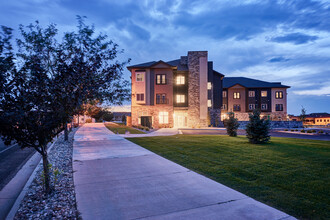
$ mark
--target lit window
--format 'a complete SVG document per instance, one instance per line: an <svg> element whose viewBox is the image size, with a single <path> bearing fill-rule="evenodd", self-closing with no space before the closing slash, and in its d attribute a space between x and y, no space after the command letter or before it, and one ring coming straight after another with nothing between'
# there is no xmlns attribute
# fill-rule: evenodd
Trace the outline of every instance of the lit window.
<svg viewBox="0 0 330 220"><path fill-rule="evenodd" d="M185 83L185 77L183 76L177 76L176 79L176 84L179 85L184 85Z"/></svg>
<svg viewBox="0 0 330 220"><path fill-rule="evenodd" d="M282 99L283 97L283 92L281 91L276 91L275 95L276 99Z"/></svg>
<svg viewBox="0 0 330 220"><path fill-rule="evenodd" d="M240 93L239 92L235 92L233 93L234 97L232 98L236 99L240 99Z"/></svg>
<svg viewBox="0 0 330 220"><path fill-rule="evenodd" d="M267 110L267 104L261 104L261 110Z"/></svg>
<svg viewBox="0 0 330 220"><path fill-rule="evenodd" d="M158 74L160 75L156 75L156 84L158 85L162 85L166 84L166 75L164 74Z"/></svg>
<svg viewBox="0 0 330 220"><path fill-rule="evenodd" d="M249 97L255 97L255 91L249 91Z"/></svg>
<svg viewBox="0 0 330 220"><path fill-rule="evenodd" d="M207 89L210 90L212 89L212 85L211 82L208 82L207 85Z"/></svg>
<svg viewBox="0 0 330 220"><path fill-rule="evenodd" d="M222 94L224 99L225 98L227 97L227 91L223 91Z"/></svg>
<svg viewBox="0 0 330 220"><path fill-rule="evenodd" d="M136 97L136 101L144 101L144 94L137 94Z"/></svg>
<svg viewBox="0 0 330 220"><path fill-rule="evenodd" d="M211 100L208 100L208 107L212 107L212 103Z"/></svg>
<svg viewBox="0 0 330 220"><path fill-rule="evenodd" d="M255 108L255 104L249 104L249 110L254 110Z"/></svg>
<svg viewBox="0 0 330 220"><path fill-rule="evenodd" d="M240 110L240 105L236 104L238 105L234 105L233 107L234 111L240 111L241 109Z"/></svg>
<svg viewBox="0 0 330 220"><path fill-rule="evenodd" d="M168 124L168 112L159 112L159 123L162 124Z"/></svg>
<svg viewBox="0 0 330 220"><path fill-rule="evenodd" d="M261 97L267 97L267 91L261 91Z"/></svg>
<svg viewBox="0 0 330 220"><path fill-rule="evenodd" d="M139 82L144 82L144 72L140 72L142 73L136 73L136 81Z"/></svg>
<svg viewBox="0 0 330 220"><path fill-rule="evenodd" d="M185 95L176 95L176 102L179 103L185 103Z"/></svg>

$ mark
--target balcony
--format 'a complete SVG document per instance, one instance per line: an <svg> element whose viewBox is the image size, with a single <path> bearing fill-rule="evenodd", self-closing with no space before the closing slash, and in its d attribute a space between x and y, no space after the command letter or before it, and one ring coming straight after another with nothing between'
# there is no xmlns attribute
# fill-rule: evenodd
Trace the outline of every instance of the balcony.
<svg viewBox="0 0 330 220"><path fill-rule="evenodd" d="M162 98L160 99L156 99L156 104L169 104L169 102L168 98Z"/></svg>

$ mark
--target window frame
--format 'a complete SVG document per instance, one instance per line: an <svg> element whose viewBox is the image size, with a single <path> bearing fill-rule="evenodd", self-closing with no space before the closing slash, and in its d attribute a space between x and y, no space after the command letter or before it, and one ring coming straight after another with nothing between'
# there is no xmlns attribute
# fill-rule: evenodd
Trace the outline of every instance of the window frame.
<svg viewBox="0 0 330 220"><path fill-rule="evenodd" d="M176 94L176 99L175 99L177 104L181 104L185 103L186 99L185 100L185 95L183 94ZM183 96L183 101L182 99Z"/></svg>
<svg viewBox="0 0 330 220"><path fill-rule="evenodd" d="M156 104L167 104L167 100L166 97L167 97L166 93L157 93L156 96ZM158 98L159 95L159 100Z"/></svg>
<svg viewBox="0 0 330 220"><path fill-rule="evenodd" d="M207 103L208 107L212 107L212 100L210 99L208 99Z"/></svg>
<svg viewBox="0 0 330 220"><path fill-rule="evenodd" d="M255 91L253 90L249 91L248 92L248 97L256 97L255 96ZM251 92L253 95L253 96L250 95Z"/></svg>
<svg viewBox="0 0 330 220"><path fill-rule="evenodd" d="M234 104L233 107L233 111L241 111L241 109L240 104ZM235 109L235 107L236 107L236 108Z"/></svg>
<svg viewBox="0 0 330 220"><path fill-rule="evenodd" d="M180 75L176 76L176 85L185 85L185 76L183 75Z"/></svg>
<svg viewBox="0 0 330 220"><path fill-rule="evenodd" d="M221 109L226 110L227 109L227 105L226 104L222 104Z"/></svg>
<svg viewBox="0 0 330 220"><path fill-rule="evenodd" d="M268 91L267 90L263 90L260 92L260 96L263 98L268 97ZM263 92L267 93L266 94L264 97Z"/></svg>
<svg viewBox="0 0 330 220"><path fill-rule="evenodd" d="M283 91L276 91L275 94L275 98L278 99L283 99ZM281 94L281 95L280 96L280 94Z"/></svg>
<svg viewBox="0 0 330 220"><path fill-rule="evenodd" d="M261 104L261 110L268 110L268 104ZM265 108L262 107L265 106Z"/></svg>
<svg viewBox="0 0 330 220"><path fill-rule="evenodd" d="M222 96L223 98L227 98L227 91L222 91Z"/></svg>
<svg viewBox="0 0 330 220"><path fill-rule="evenodd" d="M159 120L159 124L168 124L169 122L169 113L167 112L159 112L158 116Z"/></svg>
<svg viewBox="0 0 330 220"><path fill-rule="evenodd" d="M156 85L166 85L167 83L167 79L166 74L156 74ZM158 83L158 77L160 77L159 80L160 80Z"/></svg>
<svg viewBox="0 0 330 220"><path fill-rule="evenodd" d="M241 98L240 93L241 92L233 92L233 99L240 99Z"/></svg>
<svg viewBox="0 0 330 220"><path fill-rule="evenodd" d="M144 93L140 93L136 94L136 100L137 102L141 102L145 101L144 98Z"/></svg>
<svg viewBox="0 0 330 220"><path fill-rule="evenodd" d="M278 111L283 111L283 104L276 104L275 106L275 110Z"/></svg>
<svg viewBox="0 0 330 220"><path fill-rule="evenodd" d="M256 104L249 104L249 110L255 110L254 109L256 108ZM250 106L253 106L253 108L251 109Z"/></svg>
<svg viewBox="0 0 330 220"><path fill-rule="evenodd" d="M134 73L136 74L136 80L134 81L139 82L144 82L145 78L145 72L138 72ZM141 80L138 80L140 77L137 76L140 75L142 76Z"/></svg>

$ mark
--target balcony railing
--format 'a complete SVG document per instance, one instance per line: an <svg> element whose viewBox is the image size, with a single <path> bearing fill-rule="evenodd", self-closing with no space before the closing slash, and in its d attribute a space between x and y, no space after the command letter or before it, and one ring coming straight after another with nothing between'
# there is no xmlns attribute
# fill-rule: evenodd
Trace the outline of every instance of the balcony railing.
<svg viewBox="0 0 330 220"><path fill-rule="evenodd" d="M159 99L156 99L156 104L169 104L169 101L166 97L165 99L163 98Z"/></svg>

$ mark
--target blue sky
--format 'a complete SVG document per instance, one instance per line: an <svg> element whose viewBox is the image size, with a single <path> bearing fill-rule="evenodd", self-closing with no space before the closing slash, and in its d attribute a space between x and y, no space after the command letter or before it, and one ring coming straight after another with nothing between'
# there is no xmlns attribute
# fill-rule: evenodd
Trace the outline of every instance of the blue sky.
<svg viewBox="0 0 330 220"><path fill-rule="evenodd" d="M244 76L269 81L279 81L292 87L288 90L288 113L299 114L303 105L308 113L317 112L330 112L330 0L324 0L315 1L307 0L288 1L284 0L275 1L257 0L235 1L229 0L213 1L175 0L168 1L158 0L153 1L143 0L46 0L0 0L0 24L12 27L17 30L19 24L28 24L37 20L42 24L56 23L61 32L72 30L76 25L76 15L88 16L88 23L94 23L97 31L105 33L118 44L125 51L121 58L132 58L131 64L135 64L160 59L165 61L177 59L191 50L209 50L209 60L214 61L214 68L227 76ZM125 70L125 78L129 79L129 72Z"/></svg>

